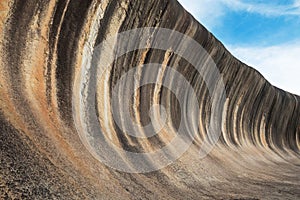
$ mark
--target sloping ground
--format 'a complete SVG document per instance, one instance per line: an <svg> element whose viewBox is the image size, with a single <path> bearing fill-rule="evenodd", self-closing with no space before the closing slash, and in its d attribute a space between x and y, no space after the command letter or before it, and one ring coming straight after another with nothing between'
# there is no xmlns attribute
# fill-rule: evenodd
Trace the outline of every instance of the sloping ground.
<svg viewBox="0 0 300 200"><path fill-rule="evenodd" d="M300 199L300 193L300 97L278 89L267 82L258 72L242 63L231 55L222 44L174 0L102 0L53 0L45 1L1 0L0 5L0 150L0 199L182 199ZM119 33L137 28L144 28L120 38L109 46L100 46L108 39ZM182 139L160 154L154 155L146 152L158 152L183 133ZM107 61L114 48L126 52L114 58L112 63ZM93 66L94 61L107 65L104 72ZM112 143L123 151L104 145ZM196 41L203 49L194 44L184 41ZM164 44L164 48L155 48L157 43ZM131 131L136 132L140 137L130 135ZM192 62L201 65L200 71ZM161 39L157 33L165 33ZM159 67L149 63L161 63ZM128 154L123 152L135 152L136 154ZM164 108L153 106L161 104ZM133 75L121 78L125 74ZM181 74L176 76L175 70ZM147 126L151 120L153 125ZM206 52L198 54L200 50Z"/></svg>

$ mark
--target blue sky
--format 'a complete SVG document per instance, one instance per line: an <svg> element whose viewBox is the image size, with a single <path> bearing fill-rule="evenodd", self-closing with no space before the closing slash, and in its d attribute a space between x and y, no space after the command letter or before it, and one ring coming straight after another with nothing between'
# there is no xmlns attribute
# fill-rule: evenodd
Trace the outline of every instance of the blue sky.
<svg viewBox="0 0 300 200"><path fill-rule="evenodd" d="M293 93L300 95L300 0L208 0L178 0L188 11L214 34L237 58L260 71L273 85Z"/></svg>

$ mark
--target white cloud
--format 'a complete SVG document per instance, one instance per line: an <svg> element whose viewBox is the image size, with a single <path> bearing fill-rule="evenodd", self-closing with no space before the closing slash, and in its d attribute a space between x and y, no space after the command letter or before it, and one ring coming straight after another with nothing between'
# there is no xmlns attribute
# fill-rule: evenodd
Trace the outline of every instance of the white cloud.
<svg viewBox="0 0 300 200"><path fill-rule="evenodd" d="M295 0L293 4L287 5L281 5L262 3L248 3L242 0L216 0L214 1L219 1L220 3L224 3L227 7L227 9L231 9L239 11L245 11L251 13L257 13L263 15L270 16L274 16L295 15L300 15L300 2L299 0Z"/></svg>
<svg viewBox="0 0 300 200"><path fill-rule="evenodd" d="M216 25L220 22L220 18L225 12L224 8L224 4L220 4L220 0L178 0L186 9L188 11L194 16L205 26L210 29L211 28Z"/></svg>
<svg viewBox="0 0 300 200"><path fill-rule="evenodd" d="M222 16L226 14L229 10L237 11L241 11L251 13L255 13L267 16L276 16L293 15L300 16L300 0L294 0L294 3L287 5L279 5L267 3L249 3L242 0L179 0L180 3L194 16L202 23L211 30L215 26L222 22Z"/></svg>
<svg viewBox="0 0 300 200"><path fill-rule="evenodd" d="M300 95L300 81L299 77L300 73L300 61L299 57L300 53L300 41L296 41L298 42L284 44L276 46L266 47L250 47L245 48L229 46L230 52L243 62L257 69L269 82L277 87L296 94Z"/></svg>

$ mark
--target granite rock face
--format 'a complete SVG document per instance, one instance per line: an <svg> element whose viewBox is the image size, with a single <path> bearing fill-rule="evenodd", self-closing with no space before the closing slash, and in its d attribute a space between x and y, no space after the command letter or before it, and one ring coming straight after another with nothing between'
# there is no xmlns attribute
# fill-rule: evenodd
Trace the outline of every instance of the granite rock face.
<svg viewBox="0 0 300 200"><path fill-rule="evenodd" d="M45 0L1 0L0 5L0 189L0 199L273 199L300 199L300 97L281 90L271 85L260 73L233 57L217 39L200 24L175 0ZM139 48L121 55L113 61L101 77L97 71L88 71L98 46L108 38L122 32L144 27L155 27L135 38L136 44L142 43L143 38L148 38L144 48ZM135 172L137 166L148 169L147 173L128 173L124 170L111 168L109 164L101 161L101 152L105 153L101 142L110 142L129 152L141 153L157 151L168 145L179 131L182 118L185 120L185 131L192 134L192 144L177 157L180 147L175 145L163 154L170 156L162 159L151 157L138 162L121 153L108 154L106 159L123 162L122 166ZM155 49L151 40L159 29L175 31L163 40L170 42L176 33L181 33L197 42L207 54L203 57L193 57L198 52L189 45L181 46L183 54L207 67L209 60L214 62L217 72L208 68L200 72L185 58L173 52L172 44L166 49ZM129 118L136 122L140 134L146 134L146 124L153 123L149 129L156 133L150 137L134 137L126 131L128 117L123 113L129 103ZM87 134L85 130L93 130L93 123L88 123L91 109L96 115L95 130L101 130L101 136ZM179 72L189 85L189 89L173 74L167 70L166 66ZM210 124L216 124L220 133L216 139L211 137ZM205 141L209 144L204 157L198 153ZM123 85L117 82L132 69L132 79L126 77ZM197 99L196 105L188 98L191 87ZM106 54L100 51L99 63L106 62ZM120 98L116 100L112 92L117 86ZM161 67L146 67L142 66L151 63L160 63ZM156 81L139 87L134 87L146 80ZM163 105L164 109L154 109L151 117L152 105ZM166 116L166 123L161 127L161 112ZM174 91L162 84L167 78ZM119 37L119 42L130 46L130 42ZM168 166L156 167L168 158ZM107 53L115 52L110 46L104 48ZM85 80L96 85L86 87ZM172 40L179 47L182 40ZM223 90L224 96L218 96Z"/></svg>

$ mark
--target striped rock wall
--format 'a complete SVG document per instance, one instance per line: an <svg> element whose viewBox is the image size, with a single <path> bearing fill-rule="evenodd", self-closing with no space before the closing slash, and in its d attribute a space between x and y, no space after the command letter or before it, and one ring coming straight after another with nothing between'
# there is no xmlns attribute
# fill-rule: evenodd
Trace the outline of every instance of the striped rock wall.
<svg viewBox="0 0 300 200"><path fill-rule="evenodd" d="M299 157L300 139L300 97L281 90L271 85L260 73L236 59L221 43L174 0L29 0L1 0L0 5L0 176L0 199L186 199L300 199L300 161ZM128 33L124 37L114 38L119 33ZM112 43L106 44L113 37ZM106 68L101 71L101 64Z"/></svg>

